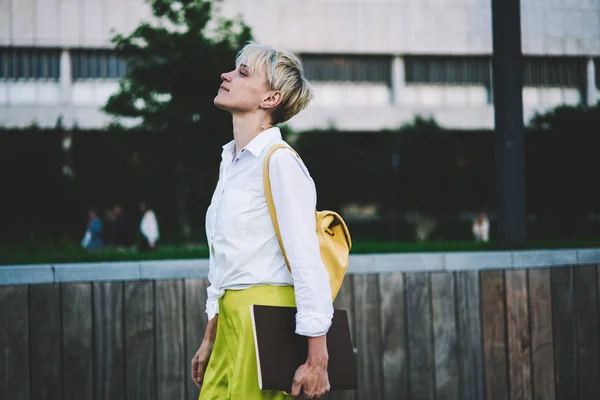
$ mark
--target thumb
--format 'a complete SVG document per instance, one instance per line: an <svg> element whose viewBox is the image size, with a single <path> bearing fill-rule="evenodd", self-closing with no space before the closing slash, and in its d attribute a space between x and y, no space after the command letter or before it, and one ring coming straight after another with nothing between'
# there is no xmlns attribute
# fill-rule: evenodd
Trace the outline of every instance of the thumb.
<svg viewBox="0 0 600 400"><path fill-rule="evenodd" d="M295 376L293 382L292 388L291 395L295 397L299 397L301 392L302 387L302 383L300 379L299 380L297 376Z"/></svg>

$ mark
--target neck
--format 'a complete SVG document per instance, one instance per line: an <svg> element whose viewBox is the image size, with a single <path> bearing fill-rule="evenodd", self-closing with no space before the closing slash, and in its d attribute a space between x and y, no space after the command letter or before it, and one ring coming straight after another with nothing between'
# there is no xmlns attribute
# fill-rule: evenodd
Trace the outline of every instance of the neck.
<svg viewBox="0 0 600 400"><path fill-rule="evenodd" d="M263 116L259 115L249 115L239 116L233 115L233 132L235 144L236 155L245 147L257 136L263 131L272 127L272 125L263 121ZM263 125L265 129L262 129Z"/></svg>

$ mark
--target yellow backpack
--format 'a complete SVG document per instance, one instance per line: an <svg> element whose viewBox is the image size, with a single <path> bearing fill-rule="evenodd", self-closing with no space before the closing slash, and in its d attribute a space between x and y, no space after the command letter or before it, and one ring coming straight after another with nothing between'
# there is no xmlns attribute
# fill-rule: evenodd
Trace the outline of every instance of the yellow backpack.
<svg viewBox="0 0 600 400"><path fill-rule="evenodd" d="M349 253L352 245L350 235L347 226L341 217L336 213L332 211L316 211L316 231L320 248L320 252L321 258L328 272L332 294L332 299L335 299L341 287L349 262ZM273 146L270 150L265 159L263 168L264 184L264 188L267 202L272 221L288 268L291 273L291 267L284 248L279 227L274 203L272 197L271 185L269 178L269 160L273 152L281 148L286 148L292 150L299 159L300 155L288 146L281 144Z"/></svg>

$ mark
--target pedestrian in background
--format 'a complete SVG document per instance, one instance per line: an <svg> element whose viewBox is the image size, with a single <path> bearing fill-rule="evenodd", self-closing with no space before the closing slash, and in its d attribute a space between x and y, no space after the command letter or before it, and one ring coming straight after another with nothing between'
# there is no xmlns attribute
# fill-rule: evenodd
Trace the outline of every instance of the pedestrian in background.
<svg viewBox="0 0 600 400"><path fill-rule="evenodd" d="M488 218L484 212L480 212L476 219L473 221L472 232L475 238L475 241L480 242L489 242L489 234L490 226Z"/></svg>
<svg viewBox="0 0 600 400"><path fill-rule="evenodd" d="M142 251L154 250L160 237L158 222L154 212L146 201L144 201L139 204L139 208L143 215L140 224L141 242L139 248Z"/></svg>
<svg viewBox="0 0 600 400"><path fill-rule="evenodd" d="M82 247L88 250L96 250L104 248L103 237L103 225L95 210L96 209L89 208L88 213L89 219L86 231L83 239L81 243Z"/></svg>

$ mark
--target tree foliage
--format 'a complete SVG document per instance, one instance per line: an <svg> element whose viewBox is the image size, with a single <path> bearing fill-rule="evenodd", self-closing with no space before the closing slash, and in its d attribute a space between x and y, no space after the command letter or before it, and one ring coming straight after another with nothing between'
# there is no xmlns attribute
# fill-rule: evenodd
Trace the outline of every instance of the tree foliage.
<svg viewBox="0 0 600 400"><path fill-rule="evenodd" d="M576 130L579 131L587 131L600 126L600 102L594 106L588 107L582 105L576 106L566 106L568 105L559 106L545 113L535 115L530 122L529 128L536 131L559 132L564 132Z"/></svg>
<svg viewBox="0 0 600 400"><path fill-rule="evenodd" d="M535 211L541 220L551 221L565 231L577 231L582 223L592 224L592 215L600 215L600 194L595 184L598 169L597 154L600 144L600 103L593 107L575 106L561 106L544 114L536 116L531 122L525 139L526 149L526 183L528 208Z"/></svg>
<svg viewBox="0 0 600 400"><path fill-rule="evenodd" d="M228 120L226 113L216 112L213 100L219 85L221 73L232 69L236 52L251 38L251 29L240 20L232 20L219 17L216 11L217 0L150 0L153 21L143 21L130 35L117 34L112 38L117 51L128 61L128 72L120 81L118 92L111 96L103 109L113 116L135 118L139 123L138 127L148 130L183 133L209 127L214 128Z"/></svg>
<svg viewBox="0 0 600 400"><path fill-rule="evenodd" d="M231 137L231 120L228 113L217 110L213 103L219 86L221 73L232 70L236 54L251 37L251 30L239 19L233 20L220 17L217 11L218 0L149 0L152 11L152 21L143 21L130 35L116 34L112 40L117 50L128 62L128 73L120 80L118 92L110 97L103 111L118 117L127 117L138 122L137 128L144 131L164 132L164 153L162 157L168 171L170 186L163 188L174 200L178 223L185 237L192 233L191 221L194 217L192 204L198 204L214 190L214 185L196 184L206 180L204 174L218 164L218 147Z"/></svg>

